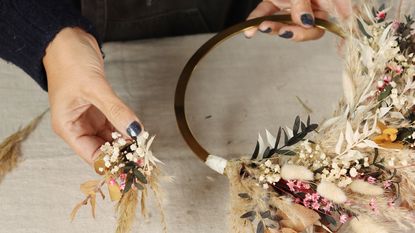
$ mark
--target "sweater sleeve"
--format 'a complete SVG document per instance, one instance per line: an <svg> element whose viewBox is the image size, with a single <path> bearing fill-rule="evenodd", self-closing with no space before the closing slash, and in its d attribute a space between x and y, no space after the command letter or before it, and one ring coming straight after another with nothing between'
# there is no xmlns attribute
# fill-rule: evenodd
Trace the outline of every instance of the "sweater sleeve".
<svg viewBox="0 0 415 233"><path fill-rule="evenodd" d="M46 48L60 30L66 27L79 27L91 34L95 37L101 46L100 42L93 26L88 20L83 17L70 0L0 0L0 57L9 62L13 63L24 71L38 83L42 89L47 90L47 81L46 72L42 60L45 54Z"/></svg>

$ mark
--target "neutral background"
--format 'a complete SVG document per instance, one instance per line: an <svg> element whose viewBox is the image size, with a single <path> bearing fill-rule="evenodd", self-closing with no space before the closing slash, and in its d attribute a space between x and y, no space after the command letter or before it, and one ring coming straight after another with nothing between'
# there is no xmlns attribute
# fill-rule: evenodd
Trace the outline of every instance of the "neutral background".
<svg viewBox="0 0 415 233"><path fill-rule="evenodd" d="M291 125L296 115L307 116L307 112L298 101L297 97L303 100L313 111L310 116L317 122L328 116L334 108L341 93L341 63L336 51L336 38L330 35L316 42L296 43L264 35L249 40L239 36L223 44L208 56L198 68L189 87L187 102L191 128L209 151L229 158L251 153L254 147L258 133L267 128L274 131L280 125ZM187 60L211 35L194 36L111 44L105 44L107 77L117 92L140 116L150 133L158 135L153 148L155 154L167 164L163 169L175 178L175 183L162 183L166 195L165 210L170 233L227 233L228 193L227 179L211 171L193 155L182 139L176 126L173 108L173 100L176 82ZM36 130L24 144L23 149L24 160L17 169L8 176L0 186L0 233L11 233L99 233L113 232L115 220L112 202L99 200L96 220L92 219L89 208L82 208L73 224L69 220L69 214L75 204L83 198L78 186L83 182L97 177L93 171L76 156L66 144L53 134L50 124L50 116L47 115ZM0 139L4 138L48 107L47 95L25 74L13 65L0 62ZM158 212L151 201L149 208L152 214L148 220L139 219L132 232L161 232Z"/></svg>

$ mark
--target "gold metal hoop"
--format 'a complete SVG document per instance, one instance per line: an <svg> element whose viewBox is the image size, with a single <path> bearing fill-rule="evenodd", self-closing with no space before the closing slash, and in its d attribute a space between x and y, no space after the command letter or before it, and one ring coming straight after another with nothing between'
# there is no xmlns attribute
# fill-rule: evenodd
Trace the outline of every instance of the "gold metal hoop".
<svg viewBox="0 0 415 233"><path fill-rule="evenodd" d="M268 16L257 18L243 22L233 26L221 32L210 39L197 50L187 63L182 71L176 88L174 105L175 109L176 120L180 131L185 141L192 150L201 160L205 161L210 154L207 150L203 148L193 135L188 124L185 113L185 96L188 83L194 70L198 64L215 46L237 34L243 31L261 24L262 22L267 21L279 22L289 24L293 24L290 15L271 15L273 16ZM315 19L316 27L326 30L344 38L344 34L341 29L334 24L325 20L319 19Z"/></svg>

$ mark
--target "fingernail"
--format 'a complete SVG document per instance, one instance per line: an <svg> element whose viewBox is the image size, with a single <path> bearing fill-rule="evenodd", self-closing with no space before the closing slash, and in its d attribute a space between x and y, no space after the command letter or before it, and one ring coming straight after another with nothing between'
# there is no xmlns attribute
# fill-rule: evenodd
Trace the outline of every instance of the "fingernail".
<svg viewBox="0 0 415 233"><path fill-rule="evenodd" d="M127 134L131 137L136 137L141 133L142 129L140 124L136 121L132 122L129 126L126 131L127 131Z"/></svg>
<svg viewBox="0 0 415 233"><path fill-rule="evenodd" d="M315 25L315 21L312 15L307 13L302 15L301 16L301 21L304 25L313 26Z"/></svg>
<svg viewBox="0 0 415 233"><path fill-rule="evenodd" d="M267 30L259 30L263 33L269 33L273 30L270 28L265 29Z"/></svg>
<svg viewBox="0 0 415 233"><path fill-rule="evenodd" d="M243 36L247 39L251 39L251 37L245 35Z"/></svg>
<svg viewBox="0 0 415 233"><path fill-rule="evenodd" d="M291 39L293 36L293 32L289 31L286 31L278 36L282 37L280 38Z"/></svg>

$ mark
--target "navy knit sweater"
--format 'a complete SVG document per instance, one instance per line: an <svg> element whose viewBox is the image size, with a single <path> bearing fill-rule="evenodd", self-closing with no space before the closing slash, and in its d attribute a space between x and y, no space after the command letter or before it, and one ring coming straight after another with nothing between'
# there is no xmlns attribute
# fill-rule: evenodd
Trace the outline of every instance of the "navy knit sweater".
<svg viewBox="0 0 415 233"><path fill-rule="evenodd" d="M83 17L79 11L70 0L0 0L0 57L9 62L13 63L22 69L40 85L43 89L47 91L47 82L45 69L42 62L46 48L60 30L66 27L79 27L83 29L98 38L96 33L91 23Z"/></svg>

